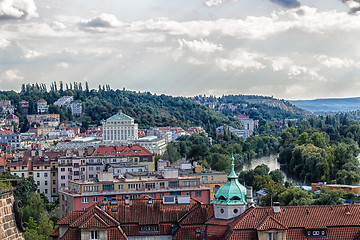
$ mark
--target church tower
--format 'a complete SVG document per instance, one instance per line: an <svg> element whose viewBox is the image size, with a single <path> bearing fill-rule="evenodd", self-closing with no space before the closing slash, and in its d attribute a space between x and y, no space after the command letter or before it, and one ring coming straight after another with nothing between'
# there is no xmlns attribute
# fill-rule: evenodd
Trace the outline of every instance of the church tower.
<svg viewBox="0 0 360 240"><path fill-rule="evenodd" d="M216 219L222 219L227 220L238 216L244 212L248 208L247 195L247 189L243 185L239 183L238 178L235 172L234 167L234 157L232 156L231 172L228 176L228 181L222 186L217 191L213 200L214 210L214 215ZM248 201L252 203L252 196L250 199L248 195Z"/></svg>

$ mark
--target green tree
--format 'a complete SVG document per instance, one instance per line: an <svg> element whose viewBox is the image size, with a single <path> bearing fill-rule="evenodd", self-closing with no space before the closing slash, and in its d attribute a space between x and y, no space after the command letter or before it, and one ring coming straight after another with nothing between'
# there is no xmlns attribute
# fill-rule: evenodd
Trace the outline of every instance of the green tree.
<svg viewBox="0 0 360 240"><path fill-rule="evenodd" d="M285 206L294 206L311 205L312 203L312 194L300 188L296 187L291 187L289 188L288 188L283 192L278 195L279 199L280 205Z"/></svg>
<svg viewBox="0 0 360 240"><path fill-rule="evenodd" d="M280 169L276 169L276 170L271 171L269 174L272 180L276 181L274 182L279 182L283 183L285 177L283 173Z"/></svg>
<svg viewBox="0 0 360 240"><path fill-rule="evenodd" d="M317 199L315 199L314 204L315 205L339 205L344 204L344 200L342 198L345 194L346 193L342 190L329 190L329 189L325 187L321 187L320 190L320 192Z"/></svg>

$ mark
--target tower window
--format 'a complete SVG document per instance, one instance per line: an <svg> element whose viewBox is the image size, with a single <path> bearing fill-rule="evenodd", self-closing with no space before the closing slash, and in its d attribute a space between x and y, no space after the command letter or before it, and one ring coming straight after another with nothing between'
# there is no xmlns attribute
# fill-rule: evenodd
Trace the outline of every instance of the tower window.
<svg viewBox="0 0 360 240"><path fill-rule="evenodd" d="M238 209L234 209L233 211L236 215L238 213Z"/></svg>
<svg viewBox="0 0 360 240"><path fill-rule="evenodd" d="M223 208L219 210L221 211L219 212L224 213L224 209Z"/></svg>

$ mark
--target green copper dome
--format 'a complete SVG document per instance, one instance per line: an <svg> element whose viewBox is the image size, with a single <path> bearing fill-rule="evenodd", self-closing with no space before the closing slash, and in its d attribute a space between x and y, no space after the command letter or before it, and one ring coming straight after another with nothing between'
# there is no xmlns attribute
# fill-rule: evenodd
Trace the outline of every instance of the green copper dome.
<svg viewBox="0 0 360 240"><path fill-rule="evenodd" d="M231 172L228 176L228 181L222 186L218 189L212 202L215 204L226 205L236 205L247 204L246 199L246 188L238 182L238 177L235 172L234 167L234 159L232 156L232 167Z"/></svg>

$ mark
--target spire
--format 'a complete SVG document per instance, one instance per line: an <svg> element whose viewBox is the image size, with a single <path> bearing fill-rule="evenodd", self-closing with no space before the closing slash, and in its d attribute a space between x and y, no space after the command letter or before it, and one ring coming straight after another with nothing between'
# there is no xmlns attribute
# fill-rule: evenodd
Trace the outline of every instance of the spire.
<svg viewBox="0 0 360 240"><path fill-rule="evenodd" d="M231 167L231 171L229 175L228 174L228 179L234 179L238 178L238 177L235 172L234 167L235 166L234 163L234 157L232 152L232 154L231 161L232 159Z"/></svg>

